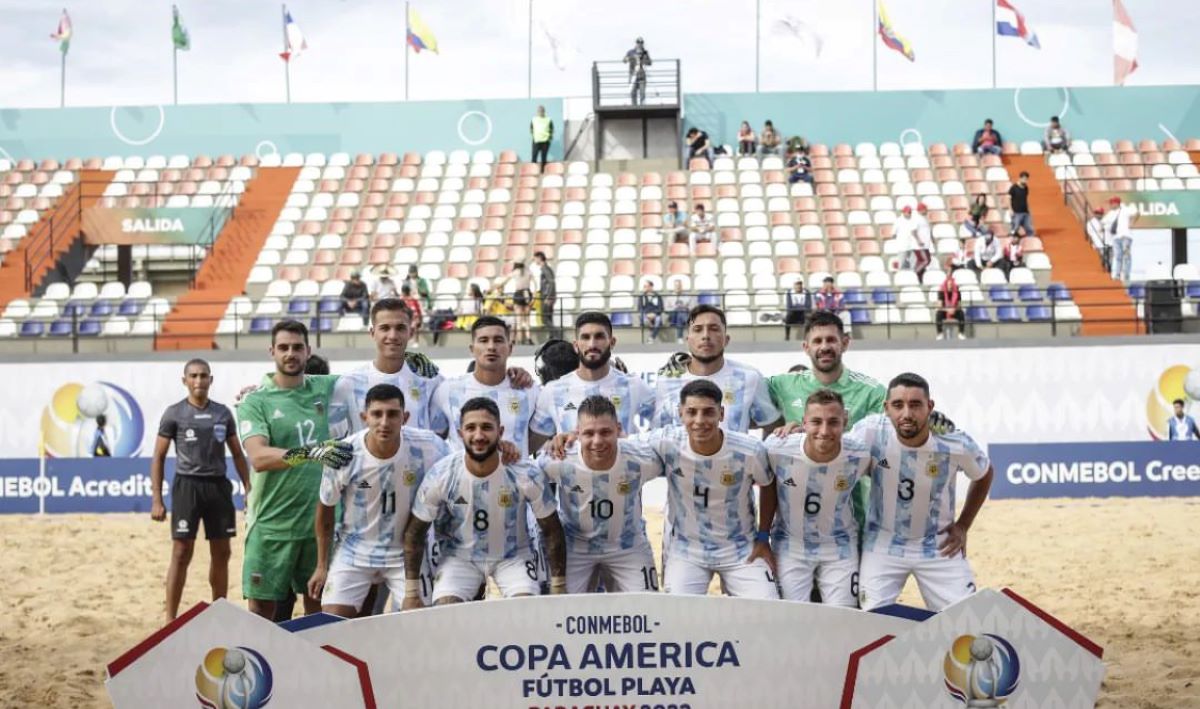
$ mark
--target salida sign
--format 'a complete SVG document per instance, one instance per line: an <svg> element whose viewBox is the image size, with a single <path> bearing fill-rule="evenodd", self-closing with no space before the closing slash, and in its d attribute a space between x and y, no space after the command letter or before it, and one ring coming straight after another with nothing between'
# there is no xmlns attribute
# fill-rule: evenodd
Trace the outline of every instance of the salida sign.
<svg viewBox="0 0 1200 709"><path fill-rule="evenodd" d="M210 237L209 222L214 215L213 208L115 208L91 207L83 211L83 227L86 243L98 245L103 244L155 244L182 245L197 244Z"/></svg>
<svg viewBox="0 0 1200 709"><path fill-rule="evenodd" d="M1123 203L1137 210L1137 219L1134 223L1134 228L1179 228L1200 226L1200 196L1197 192L1184 190L1165 190L1150 192L1088 192L1088 201L1093 204L1107 206L1111 197L1119 197Z"/></svg>

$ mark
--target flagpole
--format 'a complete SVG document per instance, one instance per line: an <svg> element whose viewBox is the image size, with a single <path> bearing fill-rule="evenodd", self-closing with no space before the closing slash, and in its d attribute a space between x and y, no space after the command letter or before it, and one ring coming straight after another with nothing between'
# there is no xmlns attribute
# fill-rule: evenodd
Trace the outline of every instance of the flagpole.
<svg viewBox="0 0 1200 709"><path fill-rule="evenodd" d="M178 106L178 89L177 66L178 47L173 44L173 94L174 104Z"/></svg>
<svg viewBox="0 0 1200 709"><path fill-rule="evenodd" d="M872 49L873 75L873 91L878 91L878 77L877 50L878 40L875 36L878 32L878 0L872 3L873 11L872 37L871 41Z"/></svg>
<svg viewBox="0 0 1200 709"><path fill-rule="evenodd" d="M286 3L281 6L281 18L283 29L283 44L285 68L285 80L286 102L291 103L290 90L290 57L289 53L286 29L286 18L287 14L286 7Z"/></svg>
<svg viewBox="0 0 1200 709"><path fill-rule="evenodd" d="M405 5L405 24L406 30L403 49L404 55L404 101L409 101L409 38L411 30L409 20L409 2L406 0Z"/></svg>
<svg viewBox="0 0 1200 709"><path fill-rule="evenodd" d="M996 6L995 0L991 0L992 12L992 26L991 28L993 65L992 70L992 88L997 89L997 65L996 42L997 29Z"/></svg>
<svg viewBox="0 0 1200 709"><path fill-rule="evenodd" d="M756 93L760 91L760 49L761 41L760 37L761 29L761 0L756 0L756 15L755 38L755 89Z"/></svg>
<svg viewBox="0 0 1200 709"><path fill-rule="evenodd" d="M65 107L65 81L66 59L67 52L63 51L61 54L60 79L60 107Z"/></svg>
<svg viewBox="0 0 1200 709"><path fill-rule="evenodd" d="M527 36L528 40L527 61L528 72L527 85L527 97L532 99L532 40L533 18L533 0L529 0L528 7L528 27Z"/></svg>

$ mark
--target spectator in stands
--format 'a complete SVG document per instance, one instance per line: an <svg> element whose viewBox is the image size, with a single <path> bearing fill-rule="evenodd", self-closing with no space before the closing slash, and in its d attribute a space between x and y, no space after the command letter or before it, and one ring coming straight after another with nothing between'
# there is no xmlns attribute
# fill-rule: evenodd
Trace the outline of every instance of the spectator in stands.
<svg viewBox="0 0 1200 709"><path fill-rule="evenodd" d="M682 280L676 279L674 282L673 291L667 303L670 320L670 325L676 329L678 343L684 342L684 334L687 327L688 314L694 305L693 297L684 293Z"/></svg>
<svg viewBox="0 0 1200 709"><path fill-rule="evenodd" d="M966 247L965 242L959 241L959 247L953 256L950 257L949 262L953 268L968 268L971 266L973 257Z"/></svg>
<svg viewBox="0 0 1200 709"><path fill-rule="evenodd" d="M974 245L973 268L977 273L986 268L998 267L1003 255L1000 245L991 231L987 231L982 238L977 238Z"/></svg>
<svg viewBox="0 0 1200 709"><path fill-rule="evenodd" d="M1003 247L1003 256L1001 260L1000 265L1007 279L1013 268L1024 266L1023 257L1023 249L1020 242L1020 237L1015 233L1010 235L1009 242Z"/></svg>
<svg viewBox="0 0 1200 709"><path fill-rule="evenodd" d="M793 290L786 294L786 309L784 322L785 326L785 340L790 340L791 329L795 327L803 331L804 326L808 311L812 308L812 299L811 294L807 292L803 279L798 278L793 285Z"/></svg>
<svg viewBox="0 0 1200 709"><path fill-rule="evenodd" d="M989 118L984 121L983 128L977 130L974 136L972 144L972 151L981 155L987 154L994 155L1000 155L1002 151L1002 145L1003 143L1001 134L993 128L993 121Z"/></svg>
<svg viewBox="0 0 1200 709"><path fill-rule="evenodd" d="M370 299L367 287L363 281L359 271L355 270L350 273L350 278L344 285L340 297L340 303L339 314L344 315L350 313L359 313L365 325L369 324Z"/></svg>
<svg viewBox="0 0 1200 709"><path fill-rule="evenodd" d="M1185 403L1183 399L1174 399L1173 404L1174 415L1167 420L1168 434L1168 440L1188 440L1195 441L1200 440L1200 429L1192 416L1185 414Z"/></svg>
<svg viewBox="0 0 1200 709"><path fill-rule="evenodd" d="M557 293L555 272L549 263L545 252L540 250L534 253L535 266L538 270L538 292L540 303L540 313L543 326L549 329L549 337L553 338L557 337L557 324L554 318L554 311Z"/></svg>
<svg viewBox="0 0 1200 709"><path fill-rule="evenodd" d="M786 165L789 183L794 183L802 181L812 185L814 179L812 173L812 162L808 155L807 146L793 152L789 150L789 157Z"/></svg>
<svg viewBox="0 0 1200 709"><path fill-rule="evenodd" d="M407 282L401 286L401 300L408 308L412 312L411 325L412 333L410 341L410 346L416 348L420 346L420 338L424 316L424 311L421 300L417 298L411 286Z"/></svg>
<svg viewBox="0 0 1200 709"><path fill-rule="evenodd" d="M651 329L650 337L652 342L657 342L662 326L664 308L662 296L656 292L652 281L646 280L643 285L643 290L638 300L638 305L641 321L641 327Z"/></svg>
<svg viewBox="0 0 1200 709"><path fill-rule="evenodd" d="M691 127L687 132L686 137L689 167L692 159L699 157L704 157L711 169L713 161L713 148L707 133L695 127Z"/></svg>
<svg viewBox="0 0 1200 709"><path fill-rule="evenodd" d="M535 116L531 120L530 128L532 141L532 151L531 162L539 163L541 172L544 173L549 147L553 137L554 126L552 121L546 114L544 106L538 105Z"/></svg>
<svg viewBox="0 0 1200 709"><path fill-rule="evenodd" d="M810 151L810 147L804 137L796 135L791 137L787 140L786 147L788 153L803 152L806 156Z"/></svg>
<svg viewBox="0 0 1200 709"><path fill-rule="evenodd" d="M912 205L907 204L902 207L900 215L893 224L893 230L896 252L899 256L899 269L904 270L913 270L917 264L917 253L919 242L917 232L920 226L920 220L913 213Z"/></svg>
<svg viewBox="0 0 1200 709"><path fill-rule="evenodd" d="M987 228L985 224L987 214L989 210L986 193L979 193L969 208L968 219L964 221L964 226L971 235L975 237L981 237Z"/></svg>
<svg viewBox="0 0 1200 709"><path fill-rule="evenodd" d="M965 317L961 302L961 292L954 276L953 270L948 268L948 273L938 290L938 295L940 306L936 314L937 340L945 339L944 327L947 319L954 319L958 326L958 339L965 339Z"/></svg>
<svg viewBox="0 0 1200 709"><path fill-rule="evenodd" d="M384 272L379 277L374 287L371 291L371 300L374 302L386 298L395 298L399 296L396 286L389 273Z"/></svg>
<svg viewBox="0 0 1200 709"><path fill-rule="evenodd" d="M512 298L513 307L516 317L514 332L514 338L515 344L533 344L530 329L530 316L532 301L532 277L527 271L524 263L519 262L514 264L512 272L507 276L500 279L497 284L501 286L511 281L513 285Z"/></svg>
<svg viewBox="0 0 1200 709"><path fill-rule="evenodd" d="M1106 272L1112 273L1112 257L1110 236L1105 228L1105 211L1103 207L1098 207L1093 210L1093 214L1086 224L1086 232L1096 250L1100 253L1102 264Z"/></svg>
<svg viewBox="0 0 1200 709"><path fill-rule="evenodd" d="M917 223L914 257L915 261L913 268L919 278L923 278L925 272L932 259L934 248L930 224L926 215L928 210L924 203L918 203L915 219Z"/></svg>
<svg viewBox="0 0 1200 709"><path fill-rule="evenodd" d="M688 238L690 251L694 253L698 242L712 242L715 230L715 224L712 218L707 214L703 202L695 205L694 211L689 221L689 231Z"/></svg>
<svg viewBox="0 0 1200 709"><path fill-rule="evenodd" d="M455 325L458 329L469 331L471 327L483 312L484 304L484 295L478 283L471 283L468 288L468 293L461 298L458 314Z"/></svg>
<svg viewBox="0 0 1200 709"><path fill-rule="evenodd" d="M404 285L408 285L412 290L413 294L421 300L425 310L429 310L432 306L431 288L427 280L419 276L417 265L410 265L408 269Z"/></svg>
<svg viewBox="0 0 1200 709"><path fill-rule="evenodd" d="M1061 124L1058 116L1052 116L1049 124L1044 131L1043 148L1050 153L1059 152L1070 153L1070 137L1068 132Z"/></svg>
<svg viewBox="0 0 1200 709"><path fill-rule="evenodd" d="M449 331L454 329L456 321L458 316L454 309L445 307L440 307L430 312L429 317L429 328L432 334L432 342L434 346L440 345L442 337Z"/></svg>
<svg viewBox="0 0 1200 709"><path fill-rule="evenodd" d="M747 121L743 121L739 129L738 136L738 151L740 156L751 156L756 154L757 145L755 134Z"/></svg>
<svg viewBox="0 0 1200 709"><path fill-rule="evenodd" d="M635 42L635 46L626 53L624 60L628 67L631 92L630 96L632 105L641 105L645 103L646 83L646 68L652 64L652 60L644 45L643 37L638 37Z"/></svg>
<svg viewBox="0 0 1200 709"><path fill-rule="evenodd" d="M687 223L687 215L680 211L676 201L671 201L668 205L668 212L664 215L662 228L663 236L673 242L683 242L687 241L688 230Z"/></svg>
<svg viewBox="0 0 1200 709"><path fill-rule="evenodd" d="M1036 236L1032 221L1028 203L1029 189L1028 185L1029 173L1024 171L1019 174L1018 183L1010 186L1008 193L1010 200L1010 207L1012 214L1011 233L1016 234L1019 228L1023 228L1026 236Z"/></svg>
<svg viewBox="0 0 1200 709"><path fill-rule="evenodd" d="M781 139L771 120L767 120L761 133L759 145L760 156L764 156L768 154L777 155L779 154Z"/></svg>
<svg viewBox="0 0 1200 709"><path fill-rule="evenodd" d="M1137 211L1133 206L1124 205L1119 197L1113 196L1109 201L1110 207L1104 223L1104 228L1112 245L1112 266L1111 274L1114 279L1119 278L1122 283L1129 283L1131 267L1132 227L1138 216Z"/></svg>
<svg viewBox="0 0 1200 709"><path fill-rule="evenodd" d="M834 313L838 313L842 310L843 304L843 294L834 286L834 280L832 276L826 276L823 280L821 289L814 295L813 300L814 310L826 310Z"/></svg>

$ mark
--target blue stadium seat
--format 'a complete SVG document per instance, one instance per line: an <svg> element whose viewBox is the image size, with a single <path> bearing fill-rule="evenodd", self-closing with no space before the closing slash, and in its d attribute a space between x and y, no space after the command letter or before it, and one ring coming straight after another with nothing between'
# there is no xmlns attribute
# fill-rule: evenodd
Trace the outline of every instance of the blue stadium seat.
<svg viewBox="0 0 1200 709"><path fill-rule="evenodd" d="M21 337L39 337L43 335L45 331L44 323L39 321L26 321L21 324L20 332L19 333Z"/></svg>
<svg viewBox="0 0 1200 709"><path fill-rule="evenodd" d="M306 298L300 298L289 301L287 313L290 315L308 315L312 308L312 301Z"/></svg>
<svg viewBox="0 0 1200 709"><path fill-rule="evenodd" d="M1048 286L1047 294L1051 301L1068 301L1072 299L1069 289L1064 284L1055 283Z"/></svg>
<svg viewBox="0 0 1200 709"><path fill-rule="evenodd" d="M270 332L274 324L273 319L269 317L255 317L251 320L250 327L250 332L253 334L266 334Z"/></svg>
<svg viewBox="0 0 1200 709"><path fill-rule="evenodd" d="M882 288L872 291L872 301L877 305L884 305L896 303L896 293L890 289Z"/></svg>
<svg viewBox="0 0 1200 709"><path fill-rule="evenodd" d="M1001 303L1011 303L1013 300L1012 292L1005 286L991 286L989 293L989 297L992 302Z"/></svg>
<svg viewBox="0 0 1200 709"><path fill-rule="evenodd" d="M984 306L973 305L966 308L966 318L967 322L978 323L987 323L992 321L988 308Z"/></svg>
<svg viewBox="0 0 1200 709"><path fill-rule="evenodd" d="M93 302L90 309L90 315L94 317L105 317L110 316L113 312L113 305L111 301L107 300L98 300Z"/></svg>
<svg viewBox="0 0 1200 709"><path fill-rule="evenodd" d="M633 314L629 312L615 312L611 314L611 320L613 327L620 327L625 328L634 326Z"/></svg>
<svg viewBox="0 0 1200 709"><path fill-rule="evenodd" d="M1041 302L1043 299L1042 291L1037 286L1028 284L1019 286L1018 297L1021 302Z"/></svg>
<svg viewBox="0 0 1200 709"><path fill-rule="evenodd" d="M64 317L81 316L85 315L87 311L87 304L77 301L70 301L62 308L62 314Z"/></svg>
<svg viewBox="0 0 1200 709"><path fill-rule="evenodd" d="M122 301L119 307L119 313L121 316L130 317L138 315L141 311L145 304L145 301L141 299L127 299Z"/></svg>
<svg viewBox="0 0 1200 709"><path fill-rule="evenodd" d="M321 299L318 306L318 314L322 315L329 314L335 314L339 313L340 307L340 299L335 297Z"/></svg>
<svg viewBox="0 0 1200 709"><path fill-rule="evenodd" d="M718 307L721 307L721 298L719 294L708 292L700 292L697 298L697 304L710 305Z"/></svg>
<svg viewBox="0 0 1200 709"><path fill-rule="evenodd" d="M1200 299L1200 280L1187 283L1186 288L1186 294L1188 298L1196 299Z"/></svg>
<svg viewBox="0 0 1200 709"><path fill-rule="evenodd" d="M55 337L62 336L71 336L73 329L73 324L71 320L60 319L51 323L48 334Z"/></svg>
<svg viewBox="0 0 1200 709"><path fill-rule="evenodd" d="M328 333L333 331L333 319L329 318L312 318L310 321L310 331Z"/></svg>
<svg viewBox="0 0 1200 709"><path fill-rule="evenodd" d="M100 335L102 329L101 322L96 319L86 319L81 322L77 331L80 336L96 336Z"/></svg>
<svg viewBox="0 0 1200 709"><path fill-rule="evenodd" d="M1142 284L1129 284L1127 287L1127 292L1129 296L1135 300L1144 300L1146 296L1145 286Z"/></svg>
<svg viewBox="0 0 1200 709"><path fill-rule="evenodd" d="M855 325L866 325L871 324L871 318L869 310L865 308L851 308L850 311L851 319L851 323Z"/></svg>
<svg viewBox="0 0 1200 709"><path fill-rule="evenodd" d="M1001 306L997 311L997 320L1000 322L1022 322L1022 317L1018 308L1014 306L1008 305L1006 306Z"/></svg>
<svg viewBox="0 0 1200 709"><path fill-rule="evenodd" d="M855 288L850 288L845 291L843 301L846 306L855 306L866 305L869 301L868 297L861 289Z"/></svg>
<svg viewBox="0 0 1200 709"><path fill-rule="evenodd" d="M1026 318L1032 322L1047 322L1051 320L1052 316L1050 307L1043 305L1032 305L1026 307Z"/></svg>

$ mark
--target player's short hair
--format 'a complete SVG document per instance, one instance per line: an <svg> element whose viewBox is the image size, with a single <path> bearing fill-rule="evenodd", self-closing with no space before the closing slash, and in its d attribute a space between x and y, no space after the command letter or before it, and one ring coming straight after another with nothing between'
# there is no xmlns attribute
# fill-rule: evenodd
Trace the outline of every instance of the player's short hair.
<svg viewBox="0 0 1200 709"><path fill-rule="evenodd" d="M534 352L535 371L543 385L547 384L578 369L579 365L579 357L572 344L564 340L558 339L549 339Z"/></svg>
<svg viewBox="0 0 1200 709"><path fill-rule="evenodd" d="M274 325L271 330L271 345L275 345L278 333L283 332L289 332L301 336L306 347L309 345L308 334L308 328L302 323L293 319L287 319L279 322Z"/></svg>
<svg viewBox="0 0 1200 709"><path fill-rule="evenodd" d="M542 263L548 262L548 257L544 251L539 250L533 253L534 259L539 259Z"/></svg>
<svg viewBox="0 0 1200 709"><path fill-rule="evenodd" d="M613 331L611 319L607 314L597 311L588 311L580 314L576 319L575 324L575 331L577 335L584 325L597 324L603 326L611 337Z"/></svg>
<svg viewBox="0 0 1200 709"><path fill-rule="evenodd" d="M393 384L382 383L373 386L367 391L364 402L364 409L368 408L372 402L382 402L398 400L402 409L405 409L406 403L402 390Z"/></svg>
<svg viewBox="0 0 1200 709"><path fill-rule="evenodd" d="M807 397L805 404L805 408L812 404L823 405L831 404L835 403L844 408L845 406L843 397L839 393L828 388L823 387L815 391Z"/></svg>
<svg viewBox="0 0 1200 709"><path fill-rule="evenodd" d="M712 313L718 316L723 328L727 326L726 317L725 313L721 308L708 304L698 304L688 311L687 325L690 326L701 315L708 313Z"/></svg>
<svg viewBox="0 0 1200 709"><path fill-rule="evenodd" d="M1185 402L1182 398L1178 398L1172 401L1173 406L1177 405L1178 406L1185 406Z"/></svg>
<svg viewBox="0 0 1200 709"><path fill-rule="evenodd" d="M723 406L723 395L721 390L716 384L709 380L705 379L696 379L683 386L680 392L680 404L684 403L688 397L694 396L708 399L719 406Z"/></svg>
<svg viewBox="0 0 1200 709"><path fill-rule="evenodd" d="M804 332L806 338L811 330L818 327L829 326L835 327L840 335L845 335L844 323L838 315L828 310L817 310L809 315L805 323Z"/></svg>
<svg viewBox="0 0 1200 709"><path fill-rule="evenodd" d="M331 371L330 365L328 360L322 356L312 353L306 363L305 370L305 374L316 375L329 375Z"/></svg>
<svg viewBox="0 0 1200 709"><path fill-rule="evenodd" d="M576 415L581 416L585 414L592 417L608 416L616 420L618 415L616 409L610 398L597 394L586 397L580 404Z"/></svg>
<svg viewBox="0 0 1200 709"><path fill-rule="evenodd" d="M789 367L788 373L797 373L804 372L809 370L809 366L802 364L793 365L790 369Z"/></svg>
<svg viewBox="0 0 1200 709"><path fill-rule="evenodd" d="M1019 177L1029 178L1030 174L1030 173L1026 171L1023 171L1019 173Z"/></svg>
<svg viewBox="0 0 1200 709"><path fill-rule="evenodd" d="M474 397L466 402L462 407L460 414L460 421L464 419L468 413L475 411L487 411L499 424L500 420L500 412L498 406L492 399L485 397Z"/></svg>
<svg viewBox="0 0 1200 709"><path fill-rule="evenodd" d="M382 298L375 302L370 309L370 320L373 325L375 321L377 313L382 312L402 312L406 318L411 323L413 316L412 310L399 298Z"/></svg>
<svg viewBox="0 0 1200 709"><path fill-rule="evenodd" d="M503 327L507 339L511 331L510 326L503 320L494 316L486 315L478 318L472 325L470 329L472 342L474 340L478 330L488 327Z"/></svg>
<svg viewBox="0 0 1200 709"><path fill-rule="evenodd" d="M919 375L911 372L906 372L893 377L889 383L887 389L890 395L891 390L899 386L921 389L928 398L930 392L927 380Z"/></svg>
<svg viewBox="0 0 1200 709"><path fill-rule="evenodd" d="M192 358L185 363L184 371L185 375L188 369L195 365L198 366L202 366L211 373L211 367L208 361L202 358Z"/></svg>

